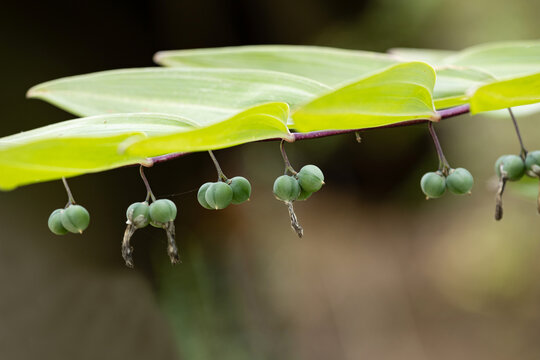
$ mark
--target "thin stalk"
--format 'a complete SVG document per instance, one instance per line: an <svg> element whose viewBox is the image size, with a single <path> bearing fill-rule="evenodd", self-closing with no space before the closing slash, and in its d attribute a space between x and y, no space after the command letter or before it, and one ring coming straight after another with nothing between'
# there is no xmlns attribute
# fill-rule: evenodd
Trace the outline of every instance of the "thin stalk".
<svg viewBox="0 0 540 360"><path fill-rule="evenodd" d="M140 175L143 181L147 191L146 201L147 203L150 198L153 200L151 201L156 201L156 198L153 193L150 186L148 181L144 173L144 168L141 164L140 169Z"/></svg>
<svg viewBox="0 0 540 360"><path fill-rule="evenodd" d="M62 177L62 181L66 191L68 198L68 202L66 206L66 207L73 204L76 204L75 200L70 189L66 179L64 178L66 177Z"/></svg>
<svg viewBox="0 0 540 360"><path fill-rule="evenodd" d="M524 160L527 154L527 151L524 145L519 128L517 121L510 107L508 110L512 119L515 130L520 144L521 150L520 155Z"/></svg>
<svg viewBox="0 0 540 360"><path fill-rule="evenodd" d="M285 173L286 175L288 170L291 174L296 175L297 173L294 169L290 163L290 162L284 148L284 141L282 140L280 144L280 148L281 154L282 155L285 166L284 174Z"/></svg>
<svg viewBox="0 0 540 360"><path fill-rule="evenodd" d="M428 122L428 128L436 149L439 160L439 170L443 172L443 173L447 175L448 170L450 169L450 166L445 157L441 146L438 138L433 127L432 122Z"/></svg>
<svg viewBox="0 0 540 360"><path fill-rule="evenodd" d="M222 181L227 182L228 180L228 179L223 172L215 156L211 150L208 150L208 152L215 166L218 176L218 181Z"/></svg>

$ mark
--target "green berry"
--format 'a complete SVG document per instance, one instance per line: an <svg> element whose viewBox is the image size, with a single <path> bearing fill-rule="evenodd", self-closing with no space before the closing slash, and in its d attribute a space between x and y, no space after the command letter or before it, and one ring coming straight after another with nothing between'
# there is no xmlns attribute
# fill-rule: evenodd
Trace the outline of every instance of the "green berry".
<svg viewBox="0 0 540 360"><path fill-rule="evenodd" d="M305 191L302 187L301 190L300 194L296 200L299 201L303 201L308 199L313 193L311 192Z"/></svg>
<svg viewBox="0 0 540 360"><path fill-rule="evenodd" d="M511 181L515 181L521 179L525 172L525 164L523 160L520 156L516 155L503 155L496 160L495 167L495 172L500 178L501 174L501 166L502 164L502 169L506 174L507 179Z"/></svg>
<svg viewBox="0 0 540 360"><path fill-rule="evenodd" d="M300 186L298 182L294 177L286 175L282 175L275 180L273 187L273 192L276 197L280 200L285 201L294 201L299 197L301 190Z"/></svg>
<svg viewBox="0 0 540 360"><path fill-rule="evenodd" d="M70 205L67 209L61 210L60 214L61 222L64 228L73 233L82 233L88 226L90 221L90 217L88 211L83 207L79 205Z"/></svg>
<svg viewBox="0 0 540 360"><path fill-rule="evenodd" d="M177 213L177 209L175 204L171 200L165 199L159 199L150 204L149 209L149 214L152 225L158 227L162 227L162 225L175 220Z"/></svg>
<svg viewBox="0 0 540 360"><path fill-rule="evenodd" d="M250 198L251 192L251 184L246 178L239 176L230 179L230 187L232 188L233 194L232 200L232 204L238 204L242 203L246 201Z"/></svg>
<svg viewBox="0 0 540 360"><path fill-rule="evenodd" d="M67 233L69 231L62 225L61 218L61 213L63 209L55 209L51 214L48 220L48 226L51 232L57 235L63 235Z"/></svg>
<svg viewBox="0 0 540 360"><path fill-rule="evenodd" d="M421 188L424 194L429 198L437 198L441 196L445 193L446 187L446 181L443 175L439 173L435 172L429 172L424 174L420 181Z"/></svg>
<svg viewBox="0 0 540 360"><path fill-rule="evenodd" d="M469 171L463 168L458 168L456 169L452 169L446 179L446 186L452 193L457 194L465 194L470 192L473 186L474 182L473 177Z"/></svg>
<svg viewBox="0 0 540 360"><path fill-rule="evenodd" d="M209 206L213 209L223 209L230 205L232 201L233 197L233 190L230 185L229 185L224 182L217 182L210 185L207 190L205 195L205 199Z"/></svg>
<svg viewBox="0 0 540 360"><path fill-rule="evenodd" d="M208 188L214 183L211 182L207 182L200 187L198 192L197 197L199 204L203 207L210 210L214 210L213 209L208 203L205 198L206 193Z"/></svg>
<svg viewBox="0 0 540 360"><path fill-rule="evenodd" d="M313 165L306 165L298 172L297 176L299 184L303 190L307 191L312 193L317 191L321 188L324 183L324 176L321 170L317 166Z"/></svg>
<svg viewBox="0 0 540 360"><path fill-rule="evenodd" d="M538 169L534 169L533 166L539 167L540 165L540 150L536 150L534 151L528 152L527 157L526 155L525 163L526 169L534 174L539 175L538 173Z"/></svg>
<svg viewBox="0 0 540 360"><path fill-rule="evenodd" d="M128 208L126 212L126 216L129 223L134 225L135 227L140 229L145 227L149 224L150 220L149 213L149 206L147 202L138 202L131 204Z"/></svg>

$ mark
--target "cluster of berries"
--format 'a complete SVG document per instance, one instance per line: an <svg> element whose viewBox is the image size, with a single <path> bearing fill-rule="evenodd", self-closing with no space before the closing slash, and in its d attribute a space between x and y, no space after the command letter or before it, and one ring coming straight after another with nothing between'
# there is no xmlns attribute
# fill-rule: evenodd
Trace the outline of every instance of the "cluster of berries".
<svg viewBox="0 0 540 360"><path fill-rule="evenodd" d="M198 201L202 207L211 210L223 209L227 207L231 204L240 204L248 200L251 195L251 184L245 177L238 176L224 181L212 182L207 182L200 187L197 195Z"/></svg>
<svg viewBox="0 0 540 360"><path fill-rule="evenodd" d="M90 220L89 212L83 207L79 205L69 204L65 209L57 209L52 212L48 220L48 226L51 232L57 235L63 235L69 232L82 234L83 231L88 227Z"/></svg>
<svg viewBox="0 0 540 360"><path fill-rule="evenodd" d="M455 194L463 194L470 193L474 183L473 177L469 171L463 168L459 168L455 169L450 169L447 171L427 172L421 179L420 185L423 192L428 199L441 197L445 193L446 189Z"/></svg>
<svg viewBox="0 0 540 360"><path fill-rule="evenodd" d="M151 225L158 228L162 228L170 222L175 220L177 213L176 205L171 200L165 199L160 199L153 202L149 205L147 201L134 203L129 206L126 212L127 222L128 225L132 225L138 229L143 228L150 224Z"/></svg>
<svg viewBox="0 0 540 360"><path fill-rule="evenodd" d="M524 158L518 155L503 155L499 157L495 163L495 172L499 178L511 181L516 181L521 179L526 174L532 177L538 177L540 174L540 150L536 150L528 153Z"/></svg>
<svg viewBox="0 0 540 360"><path fill-rule="evenodd" d="M175 240L175 230L174 221L177 215L177 207L171 200L165 199L156 200L150 191L147 198L144 202L137 202L130 205L126 211L127 225L122 242L122 255L128 268L134 266L132 255L133 253L133 248L130 244L130 240L136 230L147 227L150 223L153 227L164 229L166 232L168 241L167 252L173 264L180 262L178 251ZM151 197L153 201L150 205L147 200Z"/></svg>
<svg viewBox="0 0 540 360"><path fill-rule="evenodd" d="M285 202L290 202L298 200L305 200L311 196L315 192L321 189L321 188L324 183L324 176L321 170L316 165L307 165L302 167L300 171L292 176L286 175L282 175L275 180L273 187L273 192L276 198Z"/></svg>

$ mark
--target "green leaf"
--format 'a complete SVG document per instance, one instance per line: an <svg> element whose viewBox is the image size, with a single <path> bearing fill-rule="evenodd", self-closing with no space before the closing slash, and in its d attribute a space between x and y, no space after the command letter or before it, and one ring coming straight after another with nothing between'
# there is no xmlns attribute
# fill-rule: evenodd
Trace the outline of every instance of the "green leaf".
<svg viewBox="0 0 540 360"><path fill-rule="evenodd" d="M305 77L312 79L330 86L352 81L396 63L389 55L379 53L312 46L270 45L257 45L255 46L248 46L169 51L158 52L154 58L155 62L161 65L176 67L196 67L219 68L254 69L278 71Z"/></svg>
<svg viewBox="0 0 540 360"><path fill-rule="evenodd" d="M171 68L144 68L142 69L115 70L65 78L44 83L29 89L28 96L45 100L63 109L80 116L88 116L115 113L133 113L144 112L173 114L196 120L200 124L209 124L226 119L251 106L275 101L286 102L293 108L314 98L319 94L327 92L330 88L315 81L289 74L257 70L213 69Z"/></svg>
<svg viewBox="0 0 540 360"><path fill-rule="evenodd" d="M468 103L470 98L466 94L469 89L497 80L493 76L485 72L476 69L458 68L453 68L445 67L437 70L437 78L433 93L435 108L439 109L452 107Z"/></svg>
<svg viewBox="0 0 540 360"><path fill-rule="evenodd" d="M170 115L150 114L114 114L66 121L10 136L0 139L0 189L9 190L21 185L83 174L85 173L102 171L126 165L147 162L143 157L118 153L118 148L120 144L147 136L156 136L179 131L184 131L195 127L194 123L186 119Z"/></svg>
<svg viewBox="0 0 540 360"><path fill-rule="evenodd" d="M318 98L302 107L293 113L294 128L300 131L308 131L334 129L351 129L376 127L413 119L428 119L436 121L441 117L434 111L432 93L435 82L435 72L428 64L421 62L411 62L396 65Z"/></svg>
<svg viewBox="0 0 540 360"><path fill-rule="evenodd" d="M496 82L481 86L474 91L470 101L472 114L488 111L501 109L523 105L531 104L540 102L540 73L516 78L508 80Z"/></svg>
<svg viewBox="0 0 540 360"><path fill-rule="evenodd" d="M471 47L445 59L445 64L457 66L473 67L487 72L500 79L505 79L510 77L521 76L540 72L540 41L523 41L507 42L484 44Z"/></svg>
<svg viewBox="0 0 540 360"><path fill-rule="evenodd" d="M294 140L288 129L286 124L289 114L289 106L285 103L269 103L250 108L224 121L201 128L162 136L154 137L137 142L128 147L126 151L129 154L145 156L154 156L177 152L189 152L219 149L244 143L272 138L281 138L290 141Z"/></svg>
<svg viewBox="0 0 540 360"><path fill-rule="evenodd" d="M221 148L269 138L280 138L292 140L286 124L288 116L288 105L284 103L270 103L251 108L234 116L227 120L203 128L194 121L172 115L156 114L120 114L104 115L67 121L6 137L0 139L0 189L9 190L22 185L107 170L127 165L140 163L151 164L149 157L172 152L196 151Z"/></svg>
<svg viewBox="0 0 540 360"><path fill-rule="evenodd" d="M388 51L391 56L392 56L398 60L403 61L423 61L428 63L433 66L436 66L442 64L445 58L456 53L455 51L446 50L430 49L408 48L393 48Z"/></svg>

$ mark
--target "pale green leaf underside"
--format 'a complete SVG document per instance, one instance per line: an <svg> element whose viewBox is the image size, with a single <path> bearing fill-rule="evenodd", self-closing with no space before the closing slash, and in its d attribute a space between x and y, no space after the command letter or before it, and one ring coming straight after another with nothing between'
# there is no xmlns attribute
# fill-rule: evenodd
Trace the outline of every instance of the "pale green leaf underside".
<svg viewBox="0 0 540 360"><path fill-rule="evenodd" d="M533 104L540 102L540 73L508 80L496 82L479 87L472 95L470 101L472 114L488 111L501 109L523 105Z"/></svg>
<svg viewBox="0 0 540 360"><path fill-rule="evenodd" d="M154 58L155 62L161 65L175 67L231 68L240 69L253 69L277 71L309 78L333 87L343 83L349 83L367 74L372 73L387 67L397 62L388 55L379 53L312 46L272 45L257 45L255 46L225 47L221 48L181 50L158 52Z"/></svg>
<svg viewBox="0 0 540 360"><path fill-rule="evenodd" d="M433 107L432 93L435 82L435 72L427 63L419 62L412 62L395 65L383 71L360 80L314 100L296 111L292 114L295 129L302 131L311 131L331 129L351 129L376 127L414 119L425 119L438 120L439 118Z"/></svg>
<svg viewBox="0 0 540 360"><path fill-rule="evenodd" d="M471 47L444 59L444 64L448 65L477 68L490 74L499 79L505 79L510 77L521 76L540 72L540 41L525 41L507 42L484 44Z"/></svg>
<svg viewBox="0 0 540 360"><path fill-rule="evenodd" d="M289 106L284 103L270 103L253 107L226 120L203 128L146 139L136 143L127 148L126 152L135 155L154 156L177 152L190 152L219 149L244 143L273 138L281 138L293 141L292 136L289 132L286 124L289 114Z"/></svg>
<svg viewBox="0 0 540 360"><path fill-rule="evenodd" d="M138 163L146 159L139 156L120 154L117 148L126 141L188 130L196 128L194 123L187 119L170 115L156 114L112 114L66 121L5 137L0 139L0 189L7 190L22 185L88 173L102 171L126 165Z"/></svg>
<svg viewBox="0 0 540 360"><path fill-rule="evenodd" d="M440 65L444 59L456 53L455 51L445 50L431 49L409 48L393 48L388 51L391 56L398 60L403 61L423 61L428 63L433 66Z"/></svg>
<svg viewBox="0 0 540 360"><path fill-rule="evenodd" d="M425 61L431 64L442 64L446 58L457 53L452 51L423 49L392 49L390 55L353 50L346 50L323 47L307 46L275 45L259 45L253 46L230 47L209 49L196 49L158 52L154 58L157 64L174 67L257 69L283 72L310 78L335 88L381 70L400 61L410 61L414 60ZM433 95L435 107L440 109L468 103L467 90L495 80L492 75L483 70L458 66L444 66L437 70L437 79Z"/></svg>
<svg viewBox="0 0 540 360"><path fill-rule="evenodd" d="M174 68L143 68L136 69L108 71L65 78L44 83L29 89L28 96L45 100L67 111L80 116L88 116L113 113L130 113L147 112L172 114L192 119L201 125L206 125L226 119L252 106L270 102L286 102L293 109L323 93L329 92L330 88L313 80L284 73L254 70Z"/></svg>
<svg viewBox="0 0 540 360"><path fill-rule="evenodd" d="M118 155L118 145L136 134L125 134L111 137L87 138L63 138L43 140L15 146L0 150L0 170L2 174L0 178L0 190L11 190L18 186L95 172L103 171L126 165L137 163L143 160L130 155Z"/></svg>
<svg viewBox="0 0 540 360"><path fill-rule="evenodd" d="M283 103L271 103L255 107L215 125L201 128L196 122L178 116L163 114L120 114L104 115L67 121L6 137L0 139L0 189L9 190L22 185L107 170L131 164L148 163L147 157L173 152L193 151L230 146L256 140L271 138L291 138L285 123L288 116L288 105ZM145 143L145 139L167 139L161 137L172 134L181 134L171 143L166 141L153 143ZM122 151L140 141L144 144L145 150L139 150L138 153ZM243 128L247 131L237 131Z"/></svg>
<svg viewBox="0 0 540 360"><path fill-rule="evenodd" d="M437 67L437 81L434 92L435 105L438 109L469 103L471 90L475 89L483 85L492 83L493 87L502 90L509 82L503 82L501 86L496 86L495 83L513 78L540 73L540 41L527 41L505 42L484 44L471 47L458 52L449 52L427 49L394 49L390 51L398 58L410 60L414 59L427 61ZM504 92L504 103L518 105L531 103L526 100L514 90ZM453 73L451 77L447 76L449 72ZM502 92L498 93L503 96Z"/></svg>
<svg viewBox="0 0 540 360"><path fill-rule="evenodd" d="M495 78L489 74L476 69L443 67L437 70L437 78L434 89L434 100L435 108L439 109L452 107L468 103L469 98L466 94L469 89L476 87L489 82L495 81Z"/></svg>
<svg viewBox="0 0 540 360"><path fill-rule="evenodd" d="M273 45L259 45L255 46L229 47L210 49L202 49L167 51L157 53L154 58L157 64L174 67L239 68L279 71L309 78L336 88L344 84L349 83L384 69L403 60L387 54L311 46ZM462 83L458 91L456 83L456 74L449 76L443 75L439 78L435 87L434 96L436 106L438 98L446 98L450 96L462 96L468 88L470 82L475 81L478 76L471 71L465 72L461 74ZM452 52L435 51L439 57L441 52L447 54Z"/></svg>

